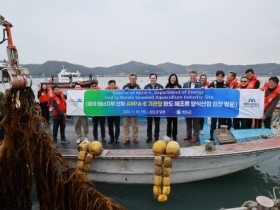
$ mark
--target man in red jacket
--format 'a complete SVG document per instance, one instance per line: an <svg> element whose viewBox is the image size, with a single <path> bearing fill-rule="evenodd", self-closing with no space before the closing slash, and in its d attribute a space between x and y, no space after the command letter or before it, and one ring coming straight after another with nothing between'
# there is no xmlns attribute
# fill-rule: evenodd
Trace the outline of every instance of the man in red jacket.
<svg viewBox="0 0 280 210"><path fill-rule="evenodd" d="M61 142L62 143L70 143L70 142L66 140L65 134L66 116L66 104L64 96L62 92L58 86L56 85L52 87L52 92L53 92L50 97L50 105L54 108L52 109L53 127L53 141L57 143L57 139L58 129L60 126Z"/></svg>
<svg viewBox="0 0 280 210"><path fill-rule="evenodd" d="M262 116L261 120L258 120L257 125L256 127L259 128L261 127L261 121L265 122L264 123L264 127L270 129L271 127L272 116L275 109L280 99L280 88L279 81L278 77L274 76L269 78L269 82L265 83L262 89L265 91L264 111L264 115Z"/></svg>

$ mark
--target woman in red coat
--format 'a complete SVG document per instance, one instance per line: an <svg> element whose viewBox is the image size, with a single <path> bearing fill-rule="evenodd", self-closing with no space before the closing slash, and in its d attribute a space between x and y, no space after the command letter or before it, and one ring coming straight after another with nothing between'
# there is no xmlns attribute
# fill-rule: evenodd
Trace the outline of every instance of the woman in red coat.
<svg viewBox="0 0 280 210"><path fill-rule="evenodd" d="M46 119L46 120L49 125L49 91L46 84L44 83L42 83L39 91L38 92L38 97L41 109L42 117Z"/></svg>

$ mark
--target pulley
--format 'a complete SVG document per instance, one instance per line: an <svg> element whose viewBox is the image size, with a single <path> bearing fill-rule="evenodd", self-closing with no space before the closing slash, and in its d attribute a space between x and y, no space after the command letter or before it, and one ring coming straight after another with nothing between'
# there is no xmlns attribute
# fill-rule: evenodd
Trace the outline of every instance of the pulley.
<svg viewBox="0 0 280 210"><path fill-rule="evenodd" d="M6 89L7 88L22 89L26 87L31 87L32 85L32 79L28 69L24 68L18 68L20 69L14 68L7 67L9 68L5 68L1 69L1 71L0 75L2 83Z"/></svg>

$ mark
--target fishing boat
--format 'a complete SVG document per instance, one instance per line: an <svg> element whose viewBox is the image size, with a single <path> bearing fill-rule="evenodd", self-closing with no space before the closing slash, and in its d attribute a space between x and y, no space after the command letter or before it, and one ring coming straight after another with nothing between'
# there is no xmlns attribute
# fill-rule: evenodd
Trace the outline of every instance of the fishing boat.
<svg viewBox="0 0 280 210"><path fill-rule="evenodd" d="M46 83L49 88L50 88L55 85L56 85L63 89L69 89L74 88L76 84L80 84L82 88L89 88L92 82L92 76L90 75L88 79L84 79L81 77L81 73L79 71L73 72L68 71L62 65L62 68L56 78L53 74L52 76L47 78L43 78L39 84Z"/></svg>
<svg viewBox="0 0 280 210"><path fill-rule="evenodd" d="M201 146L184 147L180 149L180 155L172 160L171 183L182 183L208 179L225 175L239 171L250 167L280 154L280 136L266 135L259 135L261 133L271 132L271 129L244 129L242 130L236 130L235 139L236 143L230 143L220 144L216 141L215 149L209 151L205 149L205 142L201 142ZM91 169L88 173L88 178L93 181L98 182L102 182L128 184L152 184L155 173L154 164L154 156L152 149L104 149L101 155L94 158ZM63 156L74 166L77 164L77 157L78 153L77 149L59 149ZM247 134L247 136L259 136L259 139L240 138L240 132Z"/></svg>

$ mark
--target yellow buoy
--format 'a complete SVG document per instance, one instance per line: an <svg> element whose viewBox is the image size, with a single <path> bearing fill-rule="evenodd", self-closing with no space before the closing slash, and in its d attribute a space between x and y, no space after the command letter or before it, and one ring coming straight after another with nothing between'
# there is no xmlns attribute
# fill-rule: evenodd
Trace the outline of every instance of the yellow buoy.
<svg viewBox="0 0 280 210"><path fill-rule="evenodd" d="M162 176L163 170L161 166L155 166L155 174L159 176Z"/></svg>
<svg viewBox="0 0 280 210"><path fill-rule="evenodd" d="M157 199L159 203L160 202L166 202L167 200L167 196L163 194L162 194L160 195L159 195Z"/></svg>
<svg viewBox="0 0 280 210"><path fill-rule="evenodd" d="M90 143L89 148L89 153L93 155L100 155L102 151L102 144L98 141L94 141Z"/></svg>
<svg viewBox="0 0 280 210"><path fill-rule="evenodd" d="M154 185L160 186L162 183L162 176L159 176L155 175L154 178Z"/></svg>
<svg viewBox="0 0 280 210"><path fill-rule="evenodd" d="M170 184L170 177L163 177L163 178L162 182L164 186L169 186Z"/></svg>
<svg viewBox="0 0 280 210"><path fill-rule="evenodd" d="M153 144L153 148L152 148L155 155L160 155L165 153L166 147L166 143L162 140L158 140Z"/></svg>
<svg viewBox="0 0 280 210"><path fill-rule="evenodd" d="M163 176L168 177L169 177L171 172L171 168L169 166L168 168L164 167L163 170Z"/></svg>
<svg viewBox="0 0 280 210"><path fill-rule="evenodd" d="M78 156L78 160L80 160L84 161L84 160L86 156L86 152L84 151L79 151Z"/></svg>
<svg viewBox="0 0 280 210"><path fill-rule="evenodd" d="M77 167L82 170L84 167L84 161L80 160L78 160L77 163Z"/></svg>
<svg viewBox="0 0 280 210"><path fill-rule="evenodd" d="M161 193L161 186L155 185L153 187L153 193L155 196L159 196Z"/></svg>
<svg viewBox="0 0 280 210"><path fill-rule="evenodd" d="M163 160L162 162L163 158L164 157L159 156L155 156L154 163L155 161L155 165L160 166L162 166Z"/></svg>
<svg viewBox="0 0 280 210"><path fill-rule="evenodd" d="M89 153L87 153L85 160L86 165L87 164L91 164L93 157L93 155Z"/></svg>
<svg viewBox="0 0 280 210"><path fill-rule="evenodd" d="M167 195L169 195L171 190L170 186L163 186L162 189L162 194Z"/></svg>
<svg viewBox="0 0 280 210"><path fill-rule="evenodd" d="M172 158L170 157L164 157L164 159L163 164L165 168L171 168L172 166Z"/></svg>
<svg viewBox="0 0 280 210"><path fill-rule="evenodd" d="M83 151L87 152L90 144L90 141L86 140L82 142L78 145L78 151Z"/></svg>
<svg viewBox="0 0 280 210"><path fill-rule="evenodd" d="M91 167L91 163L87 163L85 164L84 165L83 170L87 172L90 171Z"/></svg>
<svg viewBox="0 0 280 210"><path fill-rule="evenodd" d="M166 154L170 156L171 157L175 157L179 155L180 153L180 146L178 142L176 141L171 141L167 144L166 149Z"/></svg>

